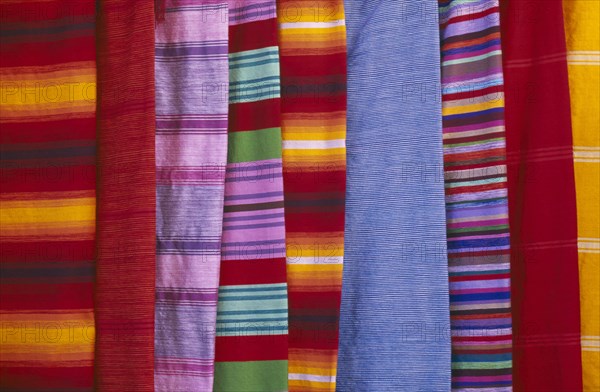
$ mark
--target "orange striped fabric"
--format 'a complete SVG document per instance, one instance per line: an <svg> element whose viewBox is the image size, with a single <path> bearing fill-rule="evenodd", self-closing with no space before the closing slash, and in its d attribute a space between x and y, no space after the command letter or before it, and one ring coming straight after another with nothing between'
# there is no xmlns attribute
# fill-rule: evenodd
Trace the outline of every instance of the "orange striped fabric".
<svg viewBox="0 0 600 392"><path fill-rule="evenodd" d="M288 369L289 391L335 391L338 342L339 312L341 293L344 234L346 106L346 40L345 19L342 0L315 1L301 0L278 0L278 12L280 47L283 157L287 261L287 274L289 289L289 362Z"/></svg>
<svg viewBox="0 0 600 392"><path fill-rule="evenodd" d="M0 171L0 320L0 389L22 391L93 391L93 366L95 333L93 305L95 216L95 121L96 102L95 23L95 0L13 1L0 2L0 128Z"/></svg>

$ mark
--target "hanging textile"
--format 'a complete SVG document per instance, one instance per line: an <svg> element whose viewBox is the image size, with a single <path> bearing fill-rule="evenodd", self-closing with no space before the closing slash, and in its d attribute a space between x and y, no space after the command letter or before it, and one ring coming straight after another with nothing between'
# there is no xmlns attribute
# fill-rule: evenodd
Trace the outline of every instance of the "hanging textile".
<svg viewBox="0 0 600 392"><path fill-rule="evenodd" d="M573 135L573 147L577 204L578 240L581 317L581 336L583 387L584 391L600 391L600 288L598 282L600 282L600 209L597 204L600 199L600 30L597 25L600 18L600 1L570 0L563 2L566 35Z"/></svg>
<svg viewBox="0 0 600 392"><path fill-rule="evenodd" d="M279 35L281 52L282 124L287 260L287 275L289 291L289 391L334 391L335 387L338 341L339 313L344 245L346 83L346 61L345 24L342 0L330 0L325 2L278 0Z"/></svg>
<svg viewBox="0 0 600 392"><path fill-rule="evenodd" d="M275 0L231 1L229 12L229 136L221 260L220 282L218 307L214 390L226 392L245 391L287 391L288 323L282 166L281 143L279 57Z"/></svg>
<svg viewBox="0 0 600 392"><path fill-rule="evenodd" d="M0 320L0 389L8 391L92 391L95 329L93 308L95 207L95 162L96 64L94 20L95 1L3 1L0 6L0 153Z"/></svg>
<svg viewBox="0 0 600 392"><path fill-rule="evenodd" d="M440 95L440 52L437 2L347 0L348 44L348 174L345 241L346 245L340 328L340 348L338 372L338 391L446 391L450 389L451 344L449 334L449 300L445 225L441 110Z"/></svg>
<svg viewBox="0 0 600 392"><path fill-rule="evenodd" d="M561 1L547 0L542 8L536 0L503 1L501 9L502 43L505 83L506 131L511 249L511 291L513 311L513 380L515 391L581 391L580 317L577 257L577 231L569 93Z"/></svg>
<svg viewBox="0 0 600 392"><path fill-rule="evenodd" d="M155 224L156 188L154 134L155 130L154 109L154 3L132 0L99 0L97 33L99 94L98 101L98 210L96 288L95 294L97 339L96 348L96 391L128 391L134 386L136 391L153 391L154 345Z"/></svg>
<svg viewBox="0 0 600 392"><path fill-rule="evenodd" d="M155 48L156 92L157 244L156 307L155 341L156 349L155 372L155 391L213 391L215 332L222 226L225 173L227 154L227 126L228 50L227 1L169 0L165 3L164 20L157 23Z"/></svg>
<svg viewBox="0 0 600 392"><path fill-rule="evenodd" d="M448 249L448 257L452 342L452 390L481 390L510 391L512 380L512 350L510 294L510 259L504 123L504 99L498 0L469 1L451 0L439 0L441 44L444 163Z"/></svg>

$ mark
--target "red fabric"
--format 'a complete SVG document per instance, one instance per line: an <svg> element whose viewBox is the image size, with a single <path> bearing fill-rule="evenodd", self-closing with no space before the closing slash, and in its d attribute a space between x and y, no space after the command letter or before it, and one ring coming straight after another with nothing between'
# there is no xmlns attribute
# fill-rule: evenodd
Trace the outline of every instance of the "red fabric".
<svg viewBox="0 0 600 392"><path fill-rule="evenodd" d="M506 100L506 133L508 160L509 207L512 255L511 259L514 339L514 391L580 391L582 387L580 341L580 322L575 188L572 155L570 103L561 1L553 0L543 2L526 0L502 1L501 18Z"/></svg>
<svg viewBox="0 0 600 392"><path fill-rule="evenodd" d="M155 121L154 66L154 2L130 0L100 0L99 5L99 16L97 28L99 97L98 102L98 143L99 147L98 178L97 247L96 324L97 332L96 355L96 386L98 391L154 391L154 311L155 265Z"/></svg>

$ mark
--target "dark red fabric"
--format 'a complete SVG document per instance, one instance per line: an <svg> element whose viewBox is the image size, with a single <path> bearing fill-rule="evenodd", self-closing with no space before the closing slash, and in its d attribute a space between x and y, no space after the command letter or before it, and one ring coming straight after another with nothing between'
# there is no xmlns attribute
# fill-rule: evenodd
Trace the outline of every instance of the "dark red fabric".
<svg viewBox="0 0 600 392"><path fill-rule="evenodd" d="M100 0L97 26L98 68L98 143L99 147L98 174L97 250L96 321L97 334L96 353L96 386L98 391L154 391L154 307L155 273L155 135L154 50L154 2L130 0Z"/></svg>
<svg viewBox="0 0 600 392"><path fill-rule="evenodd" d="M580 322L575 189L573 168L570 105L565 42L561 1L503 0L501 4L501 17L505 86L510 228L512 253L511 259L514 342L514 391L582 391L580 340Z"/></svg>

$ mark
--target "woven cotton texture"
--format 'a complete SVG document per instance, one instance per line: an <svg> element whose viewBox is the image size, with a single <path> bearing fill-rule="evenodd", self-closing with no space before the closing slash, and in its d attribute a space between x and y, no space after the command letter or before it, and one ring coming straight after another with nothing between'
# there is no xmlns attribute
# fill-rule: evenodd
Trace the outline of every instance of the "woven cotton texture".
<svg viewBox="0 0 600 392"><path fill-rule="evenodd" d="M166 2L164 21L158 22L156 32L156 87L157 242L155 391L213 391L215 332L227 145L227 97L228 75L227 48L228 38L226 17L228 8L226 1L201 1L174 0Z"/></svg>
<svg viewBox="0 0 600 392"><path fill-rule="evenodd" d="M510 287L510 257L504 121L504 98L498 0L475 1L441 0L439 4L442 51L442 79L444 158L449 269L450 299L453 356L452 361L453 373L452 386L454 390L472 390L476 389L502 391L512 390L512 345Z"/></svg>
<svg viewBox="0 0 600 392"><path fill-rule="evenodd" d="M418 4L411 1L375 1L347 0L345 4L348 27L348 180L346 209L345 260L340 328L340 346L337 383L339 392L404 391L446 391L450 389L451 357L449 330L449 301L446 242L440 89L440 51L437 1L429 0Z"/></svg>
<svg viewBox="0 0 600 392"><path fill-rule="evenodd" d="M151 3L134 0L99 0L97 24L98 100L97 138L98 142L98 166L97 258L95 300L97 339L95 364L96 391L125 391L135 385L136 391L154 391L154 315L156 191L155 153L154 36L154 7Z"/></svg>

